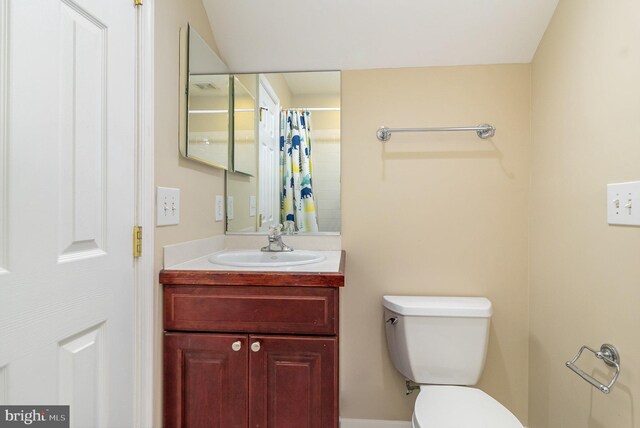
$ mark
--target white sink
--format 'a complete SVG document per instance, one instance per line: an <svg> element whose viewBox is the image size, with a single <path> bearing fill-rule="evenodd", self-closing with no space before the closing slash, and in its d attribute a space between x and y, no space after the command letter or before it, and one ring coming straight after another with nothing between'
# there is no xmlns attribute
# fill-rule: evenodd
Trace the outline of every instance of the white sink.
<svg viewBox="0 0 640 428"><path fill-rule="evenodd" d="M263 252L259 250L226 250L215 254L210 257L209 261L215 264L240 267L277 267L303 265L321 262L325 260L325 256L312 251L300 250L296 250L289 252Z"/></svg>

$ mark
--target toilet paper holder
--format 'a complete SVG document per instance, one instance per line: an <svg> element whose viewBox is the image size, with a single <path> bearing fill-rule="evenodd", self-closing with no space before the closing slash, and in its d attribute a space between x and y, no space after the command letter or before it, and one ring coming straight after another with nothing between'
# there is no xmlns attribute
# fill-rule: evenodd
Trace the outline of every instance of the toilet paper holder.
<svg viewBox="0 0 640 428"><path fill-rule="evenodd" d="M585 345L583 345L573 359L564 363L567 367L577 374L583 379L605 394L609 394L611 389L617 380L620 372L620 357L618 351L613 345L607 344L602 344L599 352ZM575 365L575 364L585 349L591 352L599 359L603 360L607 365L616 369L615 373L611 381L606 386L602 383L586 373Z"/></svg>

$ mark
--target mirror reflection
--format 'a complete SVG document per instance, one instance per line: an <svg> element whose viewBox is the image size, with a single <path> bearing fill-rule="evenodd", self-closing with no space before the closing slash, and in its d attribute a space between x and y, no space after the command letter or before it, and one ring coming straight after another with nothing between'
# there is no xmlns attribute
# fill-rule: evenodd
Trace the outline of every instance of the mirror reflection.
<svg viewBox="0 0 640 428"><path fill-rule="evenodd" d="M227 67L211 49L204 40L192 27L187 26L186 33L185 59L182 63L181 78L186 89L181 110L184 115L181 132L180 150L183 156L196 161L217 167L227 169L229 165L229 121L230 89L229 76L225 74Z"/></svg>
<svg viewBox="0 0 640 428"><path fill-rule="evenodd" d="M241 142L234 138L234 172L227 172L227 233L267 232L271 225L284 224L284 233L339 233L341 228L340 205L340 72L302 72L298 73L268 73L236 75L234 81L238 80L249 95L256 99L254 112L255 134L255 150L248 149L251 145L241 146ZM234 95L235 108L242 110L250 103L250 99L239 100ZM253 165L258 166L255 175L245 171ZM233 115L238 119L243 112L237 112Z"/></svg>
<svg viewBox="0 0 640 428"><path fill-rule="evenodd" d="M256 111L255 88L256 86L254 78L245 79L249 76L234 76L233 103L234 107L233 126L233 171L249 175L255 176L257 172L257 155L256 132L257 127L255 109ZM245 82L246 86L241 82Z"/></svg>

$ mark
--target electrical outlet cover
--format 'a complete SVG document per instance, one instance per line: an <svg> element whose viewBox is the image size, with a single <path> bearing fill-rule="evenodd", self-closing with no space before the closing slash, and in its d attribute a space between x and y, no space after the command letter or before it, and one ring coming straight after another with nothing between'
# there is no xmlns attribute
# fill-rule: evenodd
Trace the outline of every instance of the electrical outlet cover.
<svg viewBox="0 0 640 428"><path fill-rule="evenodd" d="M227 219L229 220L233 220L234 218L234 197L232 196L228 196L227 199Z"/></svg>
<svg viewBox="0 0 640 428"><path fill-rule="evenodd" d="M216 195L215 200L215 221L222 221L224 217L224 199L222 195Z"/></svg>

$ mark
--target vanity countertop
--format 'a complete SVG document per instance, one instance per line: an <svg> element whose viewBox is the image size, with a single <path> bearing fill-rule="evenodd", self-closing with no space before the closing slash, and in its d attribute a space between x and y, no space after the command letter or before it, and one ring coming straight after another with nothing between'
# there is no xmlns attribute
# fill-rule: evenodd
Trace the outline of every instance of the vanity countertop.
<svg viewBox="0 0 640 428"><path fill-rule="evenodd" d="M160 283L167 285L189 284L194 285L248 285L271 286L300 286L323 287L344 287L345 251L318 251L326 256L326 260L319 263L296 266L256 268L237 267L217 265L209 262L209 255L162 269L160 273Z"/></svg>

